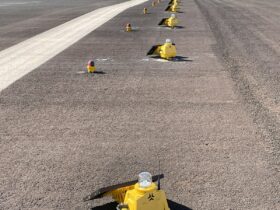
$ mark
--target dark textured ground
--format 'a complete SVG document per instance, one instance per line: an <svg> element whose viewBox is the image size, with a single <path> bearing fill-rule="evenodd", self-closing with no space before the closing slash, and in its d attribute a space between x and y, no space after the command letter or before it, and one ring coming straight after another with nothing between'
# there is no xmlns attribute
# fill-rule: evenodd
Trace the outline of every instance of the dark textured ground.
<svg viewBox="0 0 280 210"><path fill-rule="evenodd" d="M0 145L0 209L86 209L92 207L97 210L108 210L115 205L105 204L111 200L101 200L89 205L82 202L82 198L96 188L135 178L136 174L143 170L158 173L158 160L161 160L161 170L166 176L162 186L166 191L174 210L201 209L280 209L279 158L279 36L280 27L278 23L280 7L277 0L262 1L198 0L184 0L179 16L181 28L173 31L156 26L160 19L169 14L162 12L168 1L162 2L160 6L150 10L150 14L144 17L141 13L144 5L138 6L126 11L56 57L12 85L0 93L1 138ZM164 40L171 37L177 46L178 54L188 58L180 62L162 62L146 58L145 54L151 45ZM76 73L84 69L89 58L95 58L98 70L106 74L89 75ZM132 33L123 33L122 26L129 21L138 29ZM7 42L1 41L1 47Z"/></svg>

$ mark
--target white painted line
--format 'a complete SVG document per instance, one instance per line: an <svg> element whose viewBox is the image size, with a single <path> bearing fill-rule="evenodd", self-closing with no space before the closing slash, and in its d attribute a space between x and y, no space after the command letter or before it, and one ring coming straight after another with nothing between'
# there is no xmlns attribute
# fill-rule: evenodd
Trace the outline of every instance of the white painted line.
<svg viewBox="0 0 280 210"><path fill-rule="evenodd" d="M58 54L84 37L120 13L129 8L148 1L149 0L131 0L126 2L102 8L96 10L81 16L63 24L49 30L11 47L0 52L0 91L6 88L17 80L24 76Z"/></svg>
<svg viewBox="0 0 280 210"><path fill-rule="evenodd" d="M39 1L31 1L29 2L12 2L2 3L1 2L0 7L12 6L17 5L24 5L28 4L39 3Z"/></svg>

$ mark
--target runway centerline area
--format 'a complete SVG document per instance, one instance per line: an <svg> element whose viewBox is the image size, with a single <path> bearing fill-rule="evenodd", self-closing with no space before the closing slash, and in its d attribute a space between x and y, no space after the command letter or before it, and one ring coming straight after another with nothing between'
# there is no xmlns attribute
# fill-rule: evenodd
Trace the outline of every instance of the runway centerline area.
<svg viewBox="0 0 280 210"><path fill-rule="evenodd" d="M98 9L74 19L31 38L0 52L0 63L1 67L0 72L0 91L6 88L17 80L35 69L67 48L75 43L108 21L128 8L138 5L147 1L148 0L134 0Z"/></svg>

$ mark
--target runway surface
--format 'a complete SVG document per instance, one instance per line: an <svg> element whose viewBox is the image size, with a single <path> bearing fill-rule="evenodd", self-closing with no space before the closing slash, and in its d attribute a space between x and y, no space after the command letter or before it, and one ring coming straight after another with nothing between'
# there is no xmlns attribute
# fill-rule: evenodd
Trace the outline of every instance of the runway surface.
<svg viewBox="0 0 280 210"><path fill-rule="evenodd" d="M199 0L182 0L181 11L178 15L181 27L174 30L158 27L157 23L163 18L171 15L163 11L169 2L165 0L152 9L150 1L126 10L36 69L0 92L0 209L78 209L111 210L110 199L99 200L93 203L83 203L81 199L97 188L133 179L143 170L156 174L160 171L166 175L161 186L166 192L173 210L204 209L280 209L279 144L279 35L280 27L278 23L280 9L276 0L263 1ZM123 1L104 1L104 6L94 1L51 1L39 7L44 14L45 8L53 8L56 12L67 11L67 21L98 8ZM176 43L179 60L168 62L146 57L146 53L152 45L163 42L169 37ZM22 11L22 19L28 26L33 20L40 33L64 23L62 16L53 16L50 24L43 24L44 18L34 11L28 12L19 5L14 5L9 9L5 6L7 12ZM28 29L22 38L12 27L18 20L10 18L2 26L10 29L10 38L1 36L0 46L2 50L28 39L38 34ZM82 73L89 59L94 59L99 73L92 75ZM135 29L133 33L123 33L123 27L129 21ZM148 6L149 14L144 16L141 11ZM87 9L88 2L93 6ZM0 34L6 33L0 28ZM159 160L161 168L157 169Z"/></svg>
<svg viewBox="0 0 280 210"><path fill-rule="evenodd" d="M83 15L65 23L40 34L0 52L0 91L4 89L20 78L38 67L64 50L78 41L115 16L129 8L145 2L148 0L135 0L102 8Z"/></svg>
<svg viewBox="0 0 280 210"><path fill-rule="evenodd" d="M0 50L2 50L19 43L32 37L64 23L85 14L97 9L126 1L124 0L104 0L100 1L92 0L78 0L80 1L72 0L0 0Z"/></svg>

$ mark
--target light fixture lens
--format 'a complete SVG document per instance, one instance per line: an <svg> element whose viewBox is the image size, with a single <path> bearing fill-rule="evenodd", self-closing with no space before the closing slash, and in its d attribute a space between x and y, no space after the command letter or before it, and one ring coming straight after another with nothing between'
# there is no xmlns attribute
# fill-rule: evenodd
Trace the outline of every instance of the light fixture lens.
<svg viewBox="0 0 280 210"><path fill-rule="evenodd" d="M140 188L146 188L150 186L151 186L152 182L152 175L148 172L141 172L139 175L138 183L139 181Z"/></svg>

